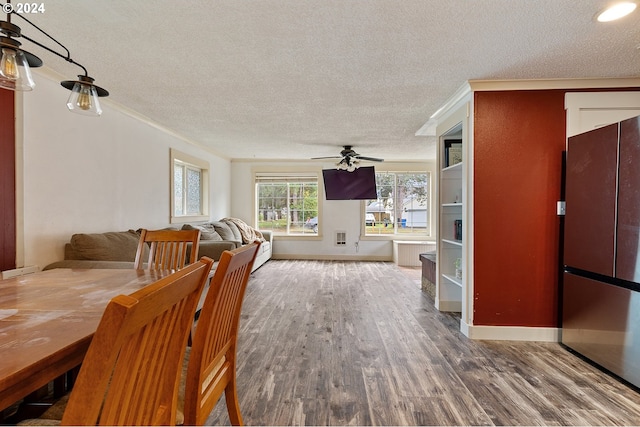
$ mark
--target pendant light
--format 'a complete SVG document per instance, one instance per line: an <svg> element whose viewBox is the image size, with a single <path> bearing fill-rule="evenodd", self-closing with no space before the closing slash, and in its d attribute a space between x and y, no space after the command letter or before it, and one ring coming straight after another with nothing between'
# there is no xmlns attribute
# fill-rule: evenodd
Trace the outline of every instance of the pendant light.
<svg viewBox="0 0 640 427"><path fill-rule="evenodd" d="M70 111L85 115L99 116L102 112L98 98L104 96L108 96L108 91L93 84L94 79L88 76L78 75L78 81L64 81L60 84L71 91L67 104L67 106Z"/></svg>
<svg viewBox="0 0 640 427"><path fill-rule="evenodd" d="M8 21L0 21L0 32L5 35L0 36L0 87L7 89L21 91L31 91L35 85L29 68L42 66L42 62L38 57L20 49L21 43L11 37L20 37L20 28Z"/></svg>
<svg viewBox="0 0 640 427"><path fill-rule="evenodd" d="M72 59L69 50L58 41L22 15L16 13L10 2L1 5L3 11L7 13L7 21L0 21L0 88L18 91L31 91L35 85L29 68L43 66L42 61L36 56L21 49L21 43L14 39L21 37L79 67L84 71L84 75L79 75L77 80L69 80L61 82L62 86L71 91L66 107L72 112L84 115L99 116L102 112L98 98L109 96L108 91L94 84L94 79L88 75L86 68ZM21 33L21 28L11 22L12 15L18 16L52 41L65 51L65 55L28 37Z"/></svg>

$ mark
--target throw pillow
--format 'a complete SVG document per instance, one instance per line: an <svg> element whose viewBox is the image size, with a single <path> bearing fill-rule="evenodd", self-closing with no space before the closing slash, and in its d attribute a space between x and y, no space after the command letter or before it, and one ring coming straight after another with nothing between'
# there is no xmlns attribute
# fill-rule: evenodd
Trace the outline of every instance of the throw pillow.
<svg viewBox="0 0 640 427"><path fill-rule="evenodd" d="M231 221L226 218L219 220L224 223L229 227L233 234L234 238L233 240L242 242L243 240L242 235L238 227L235 223Z"/></svg>
<svg viewBox="0 0 640 427"><path fill-rule="evenodd" d="M241 241L241 239L236 239L233 232L227 224L221 221L217 221L212 223L216 231L224 241Z"/></svg>
<svg viewBox="0 0 640 427"><path fill-rule="evenodd" d="M215 229L213 225L209 224L195 225L186 224L182 226L182 230L191 230L196 229L200 230L200 240L205 240L220 241L224 240L222 238Z"/></svg>

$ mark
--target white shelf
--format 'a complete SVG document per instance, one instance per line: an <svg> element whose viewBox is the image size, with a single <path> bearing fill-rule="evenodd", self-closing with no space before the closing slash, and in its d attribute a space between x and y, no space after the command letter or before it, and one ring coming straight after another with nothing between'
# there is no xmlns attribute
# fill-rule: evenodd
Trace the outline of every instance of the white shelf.
<svg viewBox="0 0 640 427"><path fill-rule="evenodd" d="M462 288L462 281L454 276L453 276L446 274L442 274L442 276L443 278L461 288Z"/></svg>
<svg viewBox="0 0 640 427"><path fill-rule="evenodd" d="M463 241L461 240L445 239L441 239L443 243L444 243L459 247L462 247L463 243Z"/></svg>
<svg viewBox="0 0 640 427"><path fill-rule="evenodd" d="M443 173L460 173L461 175L462 167L463 163L461 162L444 168L442 170Z"/></svg>

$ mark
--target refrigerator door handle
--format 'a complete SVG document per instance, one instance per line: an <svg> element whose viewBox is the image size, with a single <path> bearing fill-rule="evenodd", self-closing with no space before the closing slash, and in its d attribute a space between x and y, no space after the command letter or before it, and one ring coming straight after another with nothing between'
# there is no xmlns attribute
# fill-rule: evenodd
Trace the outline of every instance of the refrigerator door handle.
<svg viewBox="0 0 640 427"><path fill-rule="evenodd" d="M557 215L560 216L564 216L566 212L566 202L564 201L557 201Z"/></svg>

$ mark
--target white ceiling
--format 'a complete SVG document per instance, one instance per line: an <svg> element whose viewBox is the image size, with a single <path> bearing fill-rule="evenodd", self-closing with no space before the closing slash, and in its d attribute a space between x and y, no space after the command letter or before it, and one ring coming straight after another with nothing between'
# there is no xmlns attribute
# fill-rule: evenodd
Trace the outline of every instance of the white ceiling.
<svg viewBox="0 0 640 427"><path fill-rule="evenodd" d="M105 101L120 104L192 141L230 158L302 159L338 154L342 145L351 145L362 155L395 160L427 159L433 156L433 138L414 135L429 118L467 79L528 79L640 77L640 10L616 23L595 23L594 15L612 1L604 0L172 0L57 0L44 2L45 13L27 17L68 47L74 60L85 65L97 84L111 91ZM50 68L71 80L81 70L24 40L23 47L41 57ZM43 40L31 27L14 17L26 35Z"/></svg>

